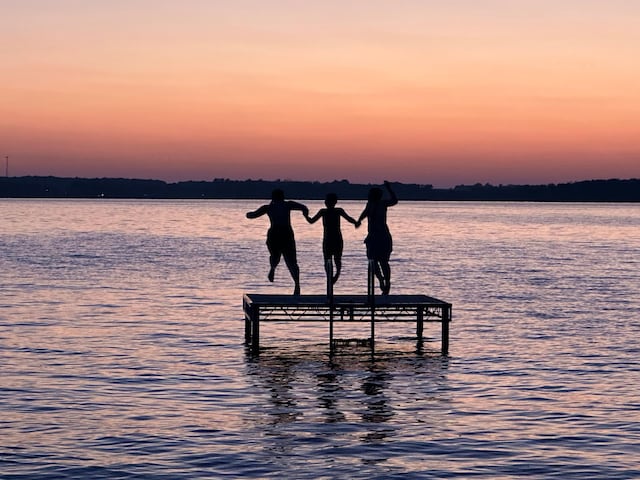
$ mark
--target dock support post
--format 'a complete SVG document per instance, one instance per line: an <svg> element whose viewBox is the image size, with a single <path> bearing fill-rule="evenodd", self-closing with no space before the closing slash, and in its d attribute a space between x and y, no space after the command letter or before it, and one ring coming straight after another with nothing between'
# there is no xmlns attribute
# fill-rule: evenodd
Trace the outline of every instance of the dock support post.
<svg viewBox="0 0 640 480"><path fill-rule="evenodd" d="M251 322L248 317L247 319L245 316L245 343L246 345L250 344L251 340Z"/></svg>
<svg viewBox="0 0 640 480"><path fill-rule="evenodd" d="M371 348L372 352L374 351L375 337L375 267L374 260L369 259L368 264L368 278L367 287L368 291L367 293L370 306L371 317L370 326L370 334Z"/></svg>
<svg viewBox="0 0 640 480"><path fill-rule="evenodd" d="M418 306L417 309L417 314L416 333L418 341L422 341L423 340L424 318L423 306Z"/></svg>
<svg viewBox="0 0 640 480"><path fill-rule="evenodd" d="M259 307L255 305L252 305L251 310L251 322L252 326L251 345L251 349L253 354L259 354L259 322L260 320Z"/></svg>
<svg viewBox="0 0 640 480"><path fill-rule="evenodd" d="M248 306L246 298L243 298L243 309L245 320L245 345L249 345L251 341L251 316L250 307Z"/></svg>
<svg viewBox="0 0 640 480"><path fill-rule="evenodd" d="M447 305L442 307L442 320L441 324L442 328L441 339L441 347L443 355L447 355L449 350L449 325L451 318L451 305Z"/></svg>
<svg viewBox="0 0 640 480"><path fill-rule="evenodd" d="M330 315L329 336L329 340L330 354L333 354L334 349L333 332L333 318L334 314L332 305L331 307L330 305Z"/></svg>
<svg viewBox="0 0 640 480"><path fill-rule="evenodd" d="M373 353L375 342L375 305L372 305L371 308L371 349Z"/></svg>
<svg viewBox="0 0 640 480"><path fill-rule="evenodd" d="M368 299L370 304L373 305L375 301L375 273L374 260L369 259L368 262L367 285L367 293Z"/></svg>
<svg viewBox="0 0 640 480"><path fill-rule="evenodd" d="M334 311L333 284L333 263L330 257L326 262L325 267L327 279L327 297L329 305L329 345L330 355L332 355L334 351L333 332Z"/></svg>

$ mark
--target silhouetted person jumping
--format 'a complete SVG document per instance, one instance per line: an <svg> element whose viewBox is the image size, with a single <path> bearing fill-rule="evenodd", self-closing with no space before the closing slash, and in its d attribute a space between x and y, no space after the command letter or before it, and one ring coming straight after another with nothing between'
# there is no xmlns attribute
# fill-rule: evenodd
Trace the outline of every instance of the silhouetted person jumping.
<svg viewBox="0 0 640 480"><path fill-rule="evenodd" d="M392 237L388 228L387 221L387 208L398 203L397 197L393 191L389 182L385 181L384 184L391 198L387 199L383 199L383 190L377 187L370 189L368 197L368 203L359 218L356 224L357 229L365 217L368 221L368 234L364 241L366 245L368 259L373 261L374 272L379 281L383 295L389 294L391 283L391 275L389 263L390 255L393 249L392 242Z"/></svg>
<svg viewBox="0 0 640 480"><path fill-rule="evenodd" d="M255 210L246 214L247 218L252 219L267 214L270 220L270 227L268 231L266 244L270 254L270 269L268 276L270 283L274 281L275 271L282 255L295 283L293 295L300 295L299 268L297 262L296 247L294 233L291 225L290 214L292 210L302 211L304 216L308 218L308 209L305 205L292 201L285 201L284 193L280 188L272 191L272 201L268 204L262 206Z"/></svg>
<svg viewBox="0 0 640 480"><path fill-rule="evenodd" d="M324 230L323 241L323 252L327 277L331 275L331 262L335 263L335 273L331 279L332 284L336 283L340 275L342 265L343 239L340 226L340 217L344 218L349 222L355 225L356 221L341 208L336 208L337 200L337 196L334 192L326 195L325 203L326 207L319 210L317 214L312 217L307 217L308 223L314 223L322 217Z"/></svg>

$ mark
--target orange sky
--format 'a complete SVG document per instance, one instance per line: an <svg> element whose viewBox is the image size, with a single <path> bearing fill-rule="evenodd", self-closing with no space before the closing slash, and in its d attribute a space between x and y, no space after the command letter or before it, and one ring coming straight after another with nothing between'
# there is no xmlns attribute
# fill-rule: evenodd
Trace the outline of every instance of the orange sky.
<svg viewBox="0 0 640 480"><path fill-rule="evenodd" d="M640 1L562 0L340 1L315 2L254 0L228 2L204 0L159 1L4 0L0 22L0 156L10 155L10 175L115 176L177 180L205 180L213 177L317 180L348 179L355 182L378 182L384 179L448 186L464 183L546 183L598 178L640 178Z"/></svg>

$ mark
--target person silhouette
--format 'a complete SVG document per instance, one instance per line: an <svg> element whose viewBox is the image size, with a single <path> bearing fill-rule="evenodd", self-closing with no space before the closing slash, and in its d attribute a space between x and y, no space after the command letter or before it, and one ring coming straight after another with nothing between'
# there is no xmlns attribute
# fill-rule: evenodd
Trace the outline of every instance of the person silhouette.
<svg viewBox="0 0 640 480"><path fill-rule="evenodd" d="M270 254L270 269L267 277L270 282L274 281L276 268L283 257L295 284L293 295L300 295L299 270L294 233L291 225L290 212L296 210L302 211L306 219L308 215L308 208L303 204L293 201L285 201L284 191L276 188L272 193L272 199L269 204L263 205L256 210L246 213L247 219L254 219L267 214L270 220L270 226L268 230L266 244Z"/></svg>
<svg viewBox="0 0 640 480"><path fill-rule="evenodd" d="M385 181L384 184L390 196L390 199L383 199L383 190L377 187L371 188L369 192L367 204L356 223L356 228L359 228L363 219L367 217L368 225L368 234L364 241L366 245L368 259L373 262L375 276L378 278L383 295L389 294L391 283L391 274L389 262L390 256L393 249L392 242L392 237L387 224L387 211L388 207L396 205L398 200L388 181Z"/></svg>
<svg viewBox="0 0 640 480"><path fill-rule="evenodd" d="M335 208L338 200L336 193L328 193L325 199L325 208L320 209L313 217L307 217L307 221L312 224L322 217L324 230L323 237L323 253L327 278L331 275L332 266L331 262L335 263L335 274L330 279L332 284L335 284L339 278L342 266L343 239L340 226L340 217L355 225L356 221L341 208Z"/></svg>

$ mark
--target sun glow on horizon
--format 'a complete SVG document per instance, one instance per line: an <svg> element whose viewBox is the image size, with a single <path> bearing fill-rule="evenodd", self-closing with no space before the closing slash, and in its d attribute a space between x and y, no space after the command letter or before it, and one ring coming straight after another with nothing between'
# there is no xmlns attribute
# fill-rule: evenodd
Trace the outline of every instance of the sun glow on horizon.
<svg viewBox="0 0 640 480"><path fill-rule="evenodd" d="M85 176L139 176L175 180L221 177L377 181L380 177L445 185L477 181L497 183L580 180L591 177L640 177L640 90L636 87L640 76L640 37L632 19L640 15L640 6L623 3L522 1L517 7L504 0L491 0L482 6L464 0L431 4L409 1L398 4L379 0L363 6L357 2L326 2L322 5L301 5L289 2L198 2L155 5L148 16L149 2L118 2L96 6L66 0L37 7L30 2L9 1L0 24L1 40L16 47L0 52L7 74L1 78L0 146L19 161L13 173Z"/></svg>

